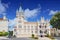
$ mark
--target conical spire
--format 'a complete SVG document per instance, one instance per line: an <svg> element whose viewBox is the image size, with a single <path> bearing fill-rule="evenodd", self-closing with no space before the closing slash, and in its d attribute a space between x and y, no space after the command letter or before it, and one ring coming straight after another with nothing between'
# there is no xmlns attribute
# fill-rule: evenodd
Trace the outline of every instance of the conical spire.
<svg viewBox="0 0 60 40"><path fill-rule="evenodd" d="M41 20L44 20L44 17L41 17Z"/></svg>
<svg viewBox="0 0 60 40"><path fill-rule="evenodd" d="M44 17L41 17L41 21L43 24L44 20Z"/></svg>
<svg viewBox="0 0 60 40"><path fill-rule="evenodd" d="M22 12L24 12L22 8L22 5L20 3L19 14L20 16L23 15L25 14Z"/></svg>
<svg viewBox="0 0 60 40"><path fill-rule="evenodd" d="M23 12L22 6L20 4L19 12Z"/></svg>

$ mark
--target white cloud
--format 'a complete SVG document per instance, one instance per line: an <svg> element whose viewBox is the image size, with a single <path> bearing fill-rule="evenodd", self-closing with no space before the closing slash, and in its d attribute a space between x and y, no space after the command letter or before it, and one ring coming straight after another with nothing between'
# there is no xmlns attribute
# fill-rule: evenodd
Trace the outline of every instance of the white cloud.
<svg viewBox="0 0 60 40"><path fill-rule="evenodd" d="M51 10L50 9L49 15L53 15L57 13L59 11L55 10L57 11Z"/></svg>
<svg viewBox="0 0 60 40"><path fill-rule="evenodd" d="M6 9L4 5L3 7L3 5L0 0L0 14L1 14L5 13Z"/></svg>
<svg viewBox="0 0 60 40"><path fill-rule="evenodd" d="M1 4L1 0L0 1L0 14L4 14L5 13L6 15L6 9L8 8L8 4L2 3Z"/></svg>
<svg viewBox="0 0 60 40"><path fill-rule="evenodd" d="M5 8L9 8L8 4L9 6L9 3L5 4L6 3L2 3Z"/></svg>
<svg viewBox="0 0 60 40"><path fill-rule="evenodd" d="M40 9L39 8L31 10L29 9L25 9L24 14L26 18L34 17L39 13L37 12L41 12L39 11Z"/></svg>
<svg viewBox="0 0 60 40"><path fill-rule="evenodd" d="M50 11L50 9L47 9L42 12L44 13Z"/></svg>

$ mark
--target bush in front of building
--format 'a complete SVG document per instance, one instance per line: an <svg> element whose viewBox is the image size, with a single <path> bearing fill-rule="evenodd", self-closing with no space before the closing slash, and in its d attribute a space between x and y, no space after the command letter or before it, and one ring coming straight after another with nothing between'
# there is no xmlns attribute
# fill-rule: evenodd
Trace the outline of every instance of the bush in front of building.
<svg viewBox="0 0 60 40"><path fill-rule="evenodd" d="M46 35L45 36L45 37L49 37L49 34L48 34Z"/></svg>
<svg viewBox="0 0 60 40"><path fill-rule="evenodd" d="M35 37L34 33L33 35L32 33L32 38L37 39L39 38L37 37Z"/></svg>
<svg viewBox="0 0 60 40"><path fill-rule="evenodd" d="M38 37L34 37L34 39L38 39Z"/></svg>
<svg viewBox="0 0 60 40"><path fill-rule="evenodd" d="M49 38L54 39L54 37L50 36L49 37Z"/></svg>
<svg viewBox="0 0 60 40"><path fill-rule="evenodd" d="M2 32L0 32L0 36L2 36Z"/></svg>
<svg viewBox="0 0 60 40"><path fill-rule="evenodd" d="M34 38L34 34L32 34L32 38Z"/></svg>
<svg viewBox="0 0 60 40"><path fill-rule="evenodd" d="M8 32L0 32L0 36L7 36L8 34Z"/></svg>
<svg viewBox="0 0 60 40"><path fill-rule="evenodd" d="M46 37L47 37L53 40L56 39L52 36L47 34Z"/></svg>

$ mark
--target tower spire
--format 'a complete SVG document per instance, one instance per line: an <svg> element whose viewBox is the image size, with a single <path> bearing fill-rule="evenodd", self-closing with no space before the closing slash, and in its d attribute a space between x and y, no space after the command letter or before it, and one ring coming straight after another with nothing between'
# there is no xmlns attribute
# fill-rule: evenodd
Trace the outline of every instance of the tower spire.
<svg viewBox="0 0 60 40"><path fill-rule="evenodd" d="M22 6L21 2L20 5L19 12L23 12Z"/></svg>
<svg viewBox="0 0 60 40"><path fill-rule="evenodd" d="M16 17L20 17L24 16L24 14L21 4L20 5L20 6L18 10L16 10L16 15L17 13Z"/></svg>
<svg viewBox="0 0 60 40"><path fill-rule="evenodd" d="M44 17L42 15L41 20L44 20Z"/></svg>
<svg viewBox="0 0 60 40"><path fill-rule="evenodd" d="M41 20L41 22L44 22L44 17L42 15Z"/></svg>

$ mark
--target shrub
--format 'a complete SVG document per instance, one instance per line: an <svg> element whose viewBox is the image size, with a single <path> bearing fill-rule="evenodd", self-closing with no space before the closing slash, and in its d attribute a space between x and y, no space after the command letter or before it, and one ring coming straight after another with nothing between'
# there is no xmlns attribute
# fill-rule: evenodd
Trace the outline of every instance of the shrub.
<svg viewBox="0 0 60 40"><path fill-rule="evenodd" d="M45 34L45 37L49 37L48 33L46 36Z"/></svg>
<svg viewBox="0 0 60 40"><path fill-rule="evenodd" d="M32 38L34 38L34 34L32 34Z"/></svg>
<svg viewBox="0 0 60 40"><path fill-rule="evenodd" d="M36 39L38 39L38 37L33 37Z"/></svg>
<svg viewBox="0 0 60 40"><path fill-rule="evenodd" d="M45 36L51 39L54 39L54 37L50 35L46 34L48 35Z"/></svg>
<svg viewBox="0 0 60 40"><path fill-rule="evenodd" d="M2 36L2 32L0 32L0 36Z"/></svg>
<svg viewBox="0 0 60 40"><path fill-rule="evenodd" d="M12 37L17 37L15 35Z"/></svg>

